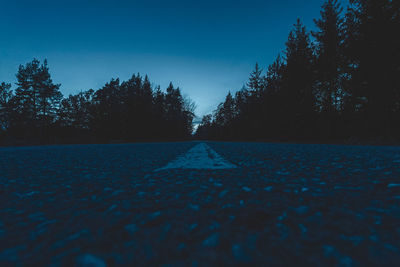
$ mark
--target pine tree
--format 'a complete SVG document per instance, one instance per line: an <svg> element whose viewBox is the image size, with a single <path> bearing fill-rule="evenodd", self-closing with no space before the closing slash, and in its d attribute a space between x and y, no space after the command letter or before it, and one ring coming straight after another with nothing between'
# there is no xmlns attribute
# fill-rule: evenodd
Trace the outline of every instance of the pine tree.
<svg viewBox="0 0 400 267"><path fill-rule="evenodd" d="M399 110L400 94L400 71L397 64L400 60L400 42L394 36L400 29L399 8L398 1L382 0L351 0L351 7L348 11L346 17L346 54L350 80L347 84L348 90L351 94L351 102L360 123L358 128L363 129L356 134L367 136L392 136L394 128L397 124L393 114Z"/></svg>
<svg viewBox="0 0 400 267"><path fill-rule="evenodd" d="M58 114L59 124L63 127L69 127L75 130L88 130L91 128L92 116L91 107L94 95L94 90L89 90L84 92L81 92L75 95L70 95L69 97L62 100Z"/></svg>
<svg viewBox="0 0 400 267"><path fill-rule="evenodd" d="M28 63L24 66L20 65L17 75L17 87L13 101L15 107L14 111L13 120L14 126L21 129L41 129L41 135L43 135L46 128L52 124L56 118L57 109L62 97L62 95L59 89L60 85L53 84L46 59L42 65L39 60L35 59L33 61Z"/></svg>
<svg viewBox="0 0 400 267"><path fill-rule="evenodd" d="M165 115L167 126L166 130L168 138L174 139L183 137L185 135L184 130L181 124L183 120L182 116L183 100L180 91L179 87L175 89L171 82L166 90L165 103Z"/></svg>
<svg viewBox="0 0 400 267"><path fill-rule="evenodd" d="M224 102L220 105L216 113L216 122L219 126L224 127L229 127L229 125L231 125L234 118L234 100L230 92L228 92Z"/></svg>
<svg viewBox="0 0 400 267"><path fill-rule="evenodd" d="M149 79L147 75L146 75L143 81L143 83L141 89L140 106L141 114L140 127L143 129L141 134L143 139L145 139L152 135L154 122L152 121L153 109L153 90Z"/></svg>
<svg viewBox="0 0 400 267"><path fill-rule="evenodd" d="M318 109L323 112L330 114L336 113L342 109L341 101L342 95L341 76L342 76L344 61L342 54L342 49L344 37L344 29L343 25L344 21L340 15L343 10L337 0L329 0L323 4L320 19L314 21L319 30L312 33L316 40L317 54L316 67L317 71L316 84L316 89L318 97Z"/></svg>
<svg viewBox="0 0 400 267"><path fill-rule="evenodd" d="M264 82L264 78L262 74L263 71L262 68L260 68L258 63L256 63L255 68L251 73L250 76L247 86L251 94L256 95L254 96L259 97L264 88L265 83Z"/></svg>
<svg viewBox="0 0 400 267"><path fill-rule="evenodd" d="M94 98L95 107L94 120L94 127L95 129L101 137L108 141L117 139L121 137L120 134L123 130L122 127L124 127L121 110L122 108L121 102L120 85L120 81L117 77L117 79L113 79L95 93Z"/></svg>
<svg viewBox="0 0 400 267"><path fill-rule="evenodd" d="M337 0L328 0L322 5L321 18L313 20L319 30L312 33L316 41L316 79L314 87L317 102L316 107L320 114L319 129L320 133L326 137L333 138L338 135L339 128L345 125L338 125L344 121L338 117L343 113L344 101L346 96L343 89L344 67L343 47L344 41L344 21L341 15L342 9Z"/></svg>
<svg viewBox="0 0 400 267"><path fill-rule="evenodd" d="M0 85L0 133L7 131L10 126L11 106L11 100L13 96L13 92L11 90L11 84L6 83L2 82Z"/></svg>
<svg viewBox="0 0 400 267"><path fill-rule="evenodd" d="M194 114L195 106L194 102L188 98L182 96L180 88L175 88L171 82L166 90L165 101L165 122L167 126L165 130L167 134L168 138L173 139L180 138L180 139L189 137L193 131L193 125L192 123L195 116Z"/></svg>
<svg viewBox="0 0 400 267"><path fill-rule="evenodd" d="M57 112L62 96L61 92L59 90L61 84L54 84L51 78L47 64L47 60L45 60L38 70L37 74L35 76L36 85L38 93L38 113L39 119L44 127L48 127L52 123L55 121Z"/></svg>
<svg viewBox="0 0 400 267"><path fill-rule="evenodd" d="M294 28L290 33L286 45L285 55L286 57L286 65L282 83L283 85L283 91L282 93L285 116L281 118L285 120L288 133L299 136L307 136L310 134L316 108L315 105L315 96L313 91L314 79L314 57L313 46L310 40L310 35L298 18L296 25L295 23Z"/></svg>
<svg viewBox="0 0 400 267"><path fill-rule="evenodd" d="M155 91L154 93L153 102L154 126L155 132L153 133L157 136L158 140L162 138L162 134L166 126L165 121L165 95L161 90L160 86L157 86Z"/></svg>
<svg viewBox="0 0 400 267"><path fill-rule="evenodd" d="M235 94L235 116L238 117L242 117L245 112L246 114L247 108L247 102L249 94L248 90L243 86L241 90L237 91Z"/></svg>
<svg viewBox="0 0 400 267"><path fill-rule="evenodd" d="M278 131L282 128L281 121L286 118L283 118L281 116L285 111L283 108L285 99L281 96L283 84L283 77L285 69L285 65L279 54L276 59L268 68L266 76L266 89L262 99L263 107L263 137L275 138L283 134Z"/></svg>
<svg viewBox="0 0 400 267"><path fill-rule="evenodd" d="M24 66L20 64L17 76L17 87L15 92L15 96L13 100L15 106L13 120L14 126L19 127L26 127L33 128L37 123L37 108L38 88L36 88L35 79L34 77L38 71L40 62L36 58L32 62L28 63Z"/></svg>
<svg viewBox="0 0 400 267"><path fill-rule="evenodd" d="M129 140L137 140L141 136L143 136L142 132L141 121L142 112L141 107L141 99L143 82L140 74L134 75L127 81L123 81L120 87L123 105L121 107L123 114L123 122L125 137Z"/></svg>
<svg viewBox="0 0 400 267"><path fill-rule="evenodd" d="M282 87L282 83L284 68L284 64L282 60L280 55L278 55L276 59L268 68L266 78L265 77L266 83L266 90L268 95L275 94L276 94L280 91Z"/></svg>
<svg viewBox="0 0 400 267"><path fill-rule="evenodd" d="M213 119L212 114L208 114L203 116L201 121L197 128L195 135L196 138L202 139L206 139L215 138L213 131Z"/></svg>

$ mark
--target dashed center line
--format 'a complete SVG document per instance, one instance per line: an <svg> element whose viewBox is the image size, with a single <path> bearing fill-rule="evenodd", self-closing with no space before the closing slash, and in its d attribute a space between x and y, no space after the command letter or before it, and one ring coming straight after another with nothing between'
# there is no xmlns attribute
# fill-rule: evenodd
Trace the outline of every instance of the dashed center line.
<svg viewBox="0 0 400 267"><path fill-rule="evenodd" d="M192 148L185 154L176 158L176 159L167 164L165 167L154 170L158 171L170 169L232 169L238 167L223 158L216 152L205 143L200 143Z"/></svg>

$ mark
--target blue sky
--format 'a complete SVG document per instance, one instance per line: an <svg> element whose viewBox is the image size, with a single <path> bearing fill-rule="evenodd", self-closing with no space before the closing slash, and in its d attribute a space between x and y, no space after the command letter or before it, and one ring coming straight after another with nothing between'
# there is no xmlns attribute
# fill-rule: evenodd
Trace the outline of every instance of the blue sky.
<svg viewBox="0 0 400 267"><path fill-rule="evenodd" d="M201 116L214 110L219 102L223 100L228 91L235 91L241 88L247 79L256 61L266 68L283 49L288 34L298 16L310 30L314 27L313 19L318 17L323 0L266 0L228 1L224 0L184 1L179 0L167 1L84 0L56 1L1 0L0 29L0 81L15 83L15 77L19 64L24 64L34 58L43 59L47 57L54 82L62 84L61 91L65 95L92 88L98 89L113 77L126 80L134 73L148 74L152 82L161 85L164 90L170 81L182 88L183 92L198 104L197 115Z"/></svg>

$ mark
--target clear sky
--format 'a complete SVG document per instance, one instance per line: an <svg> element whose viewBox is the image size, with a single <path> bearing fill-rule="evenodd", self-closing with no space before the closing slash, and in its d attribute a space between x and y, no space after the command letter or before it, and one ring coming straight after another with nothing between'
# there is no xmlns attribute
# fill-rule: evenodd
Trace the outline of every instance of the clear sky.
<svg viewBox="0 0 400 267"><path fill-rule="evenodd" d="M112 78L128 79L134 73L148 74L153 83L161 85L164 91L170 81L182 88L183 92L198 104L197 115L201 116L214 110L218 103L222 101L229 90L235 91L241 88L257 61L264 67L270 64L283 49L289 32L298 16L310 30L314 27L313 18L319 17L320 8L325 0L212 0L192 1L174 0L170 1L152 0L71 0L67 1L43 0L0 0L0 81L16 83L15 74L20 64L24 64L35 58L42 60L47 58L54 82L62 84L61 90L64 95L90 89L98 89Z"/></svg>

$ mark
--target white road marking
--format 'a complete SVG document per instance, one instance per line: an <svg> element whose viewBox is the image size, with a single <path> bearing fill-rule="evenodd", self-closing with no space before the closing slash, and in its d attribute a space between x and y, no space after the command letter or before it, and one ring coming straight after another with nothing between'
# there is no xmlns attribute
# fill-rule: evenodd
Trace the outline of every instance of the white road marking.
<svg viewBox="0 0 400 267"><path fill-rule="evenodd" d="M204 143L200 143L192 148L185 154L176 158L176 159L167 164L165 167L155 170L156 171L171 169L229 169L236 168L236 165L229 162L223 158L206 144Z"/></svg>

